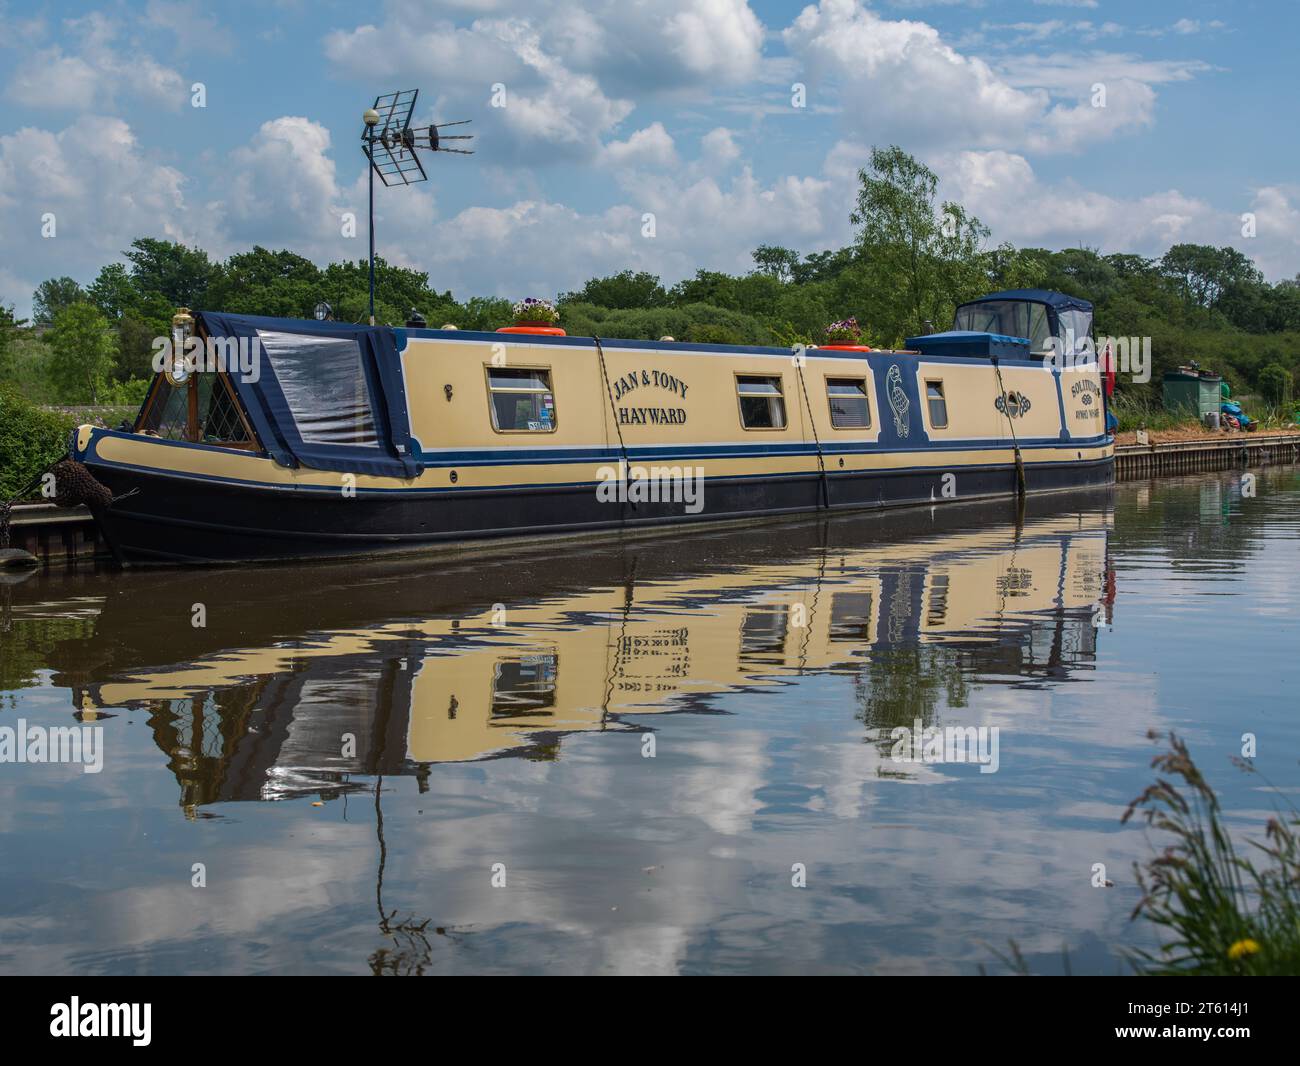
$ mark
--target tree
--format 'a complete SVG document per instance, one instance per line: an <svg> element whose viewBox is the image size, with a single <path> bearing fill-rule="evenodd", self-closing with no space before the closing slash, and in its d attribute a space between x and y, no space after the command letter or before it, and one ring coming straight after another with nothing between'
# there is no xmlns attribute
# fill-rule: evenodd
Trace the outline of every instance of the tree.
<svg viewBox="0 0 1300 1066"><path fill-rule="evenodd" d="M796 268L800 265L800 255L791 249L773 245L761 245L751 254L758 272L770 275L782 282L791 281Z"/></svg>
<svg viewBox="0 0 1300 1066"><path fill-rule="evenodd" d="M626 270L607 277L590 279L580 290L563 294L560 302L581 302L614 309L631 309L663 306L667 301L667 295L658 276L647 272L635 272Z"/></svg>
<svg viewBox="0 0 1300 1066"><path fill-rule="evenodd" d="M216 271L206 252L174 242L141 237L133 242L131 248L123 253L131 264L131 278L138 292L161 294L172 306L200 307L205 301L206 293Z"/></svg>
<svg viewBox="0 0 1300 1066"><path fill-rule="evenodd" d="M895 145L886 149L872 148L869 168L859 170L860 189L851 220L859 229L856 242L885 303L876 316L887 335L923 330L927 321L938 322L950 318L955 303L977 294L982 285L981 251L989 230L960 205L949 201L936 206L938 179L934 172Z"/></svg>
<svg viewBox="0 0 1300 1066"><path fill-rule="evenodd" d="M108 382L116 360L117 346L106 317L93 305L83 301L64 309L55 320L46 338L52 349L47 372L65 401L97 403Z"/></svg>
<svg viewBox="0 0 1300 1066"><path fill-rule="evenodd" d="M720 307L735 309L738 305L736 289L736 279L725 273L699 269L694 277L680 282L670 290L669 295L672 302L678 306L695 303L710 303Z"/></svg>
<svg viewBox="0 0 1300 1066"><path fill-rule="evenodd" d="M59 314L68 307L86 298L85 294L78 283L72 278L64 276L43 281L33 294L33 318L36 323L49 326Z"/></svg>
<svg viewBox="0 0 1300 1066"><path fill-rule="evenodd" d="M429 287L427 273L391 265L381 257L375 257L376 288L376 322L403 325L411 309L419 310L429 323L454 322L464 328L462 310L449 292L439 293ZM364 322L368 313L368 267L366 259L329 264L321 273L317 299L325 299L332 307L337 321ZM508 312L490 326L495 328L510 320Z"/></svg>
<svg viewBox="0 0 1300 1066"><path fill-rule="evenodd" d="M16 319L12 305L8 306L0 305L0 381L8 379L12 373L11 357L10 353L13 341L13 335L18 326L25 324L25 320Z"/></svg>
<svg viewBox="0 0 1300 1066"><path fill-rule="evenodd" d="M1164 273L1175 282L1187 302L1205 309L1214 307L1225 290L1231 286L1243 283L1258 285L1263 284L1263 276L1248 257L1231 247L1216 248L1208 245L1178 244L1170 248L1160 262Z"/></svg>
<svg viewBox="0 0 1300 1066"><path fill-rule="evenodd" d="M125 265L118 263L112 263L103 267L87 291L87 298L111 321L117 321L126 313L135 308L139 300L139 293Z"/></svg>
<svg viewBox="0 0 1300 1066"><path fill-rule="evenodd" d="M856 250L850 246L845 248L808 253L801 262L792 269L792 281L801 285L813 282L832 280L844 272L855 260Z"/></svg>
<svg viewBox="0 0 1300 1066"><path fill-rule="evenodd" d="M308 317L322 297L321 273L313 262L289 250L271 251L256 245L251 251L234 255L218 268L208 289L208 301L212 308L231 312L286 317Z"/></svg>

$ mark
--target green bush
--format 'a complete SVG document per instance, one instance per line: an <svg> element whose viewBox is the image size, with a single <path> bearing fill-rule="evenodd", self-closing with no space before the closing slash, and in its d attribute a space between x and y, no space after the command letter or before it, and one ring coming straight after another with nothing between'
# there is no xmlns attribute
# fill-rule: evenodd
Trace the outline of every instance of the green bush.
<svg viewBox="0 0 1300 1066"><path fill-rule="evenodd" d="M13 388L0 388L0 501L6 501L27 490L43 470L65 453L69 433L74 424L72 418L40 410L23 399Z"/></svg>
<svg viewBox="0 0 1300 1066"><path fill-rule="evenodd" d="M1260 390L1266 400L1274 404L1282 404L1290 399L1292 387L1292 377L1289 371L1281 365L1275 362L1267 365L1259 372L1258 381Z"/></svg>

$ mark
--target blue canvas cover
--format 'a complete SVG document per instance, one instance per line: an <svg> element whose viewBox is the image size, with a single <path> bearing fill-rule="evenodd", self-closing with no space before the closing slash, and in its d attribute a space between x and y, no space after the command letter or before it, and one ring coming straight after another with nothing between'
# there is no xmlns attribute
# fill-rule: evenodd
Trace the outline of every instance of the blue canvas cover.
<svg viewBox="0 0 1300 1066"><path fill-rule="evenodd" d="M1016 289L1002 291L986 295L965 303L970 304L997 301L1018 300L1042 303L1058 311L1065 310L1079 310L1092 312L1093 306L1089 301L1057 292L1038 289Z"/></svg>
<svg viewBox="0 0 1300 1066"><path fill-rule="evenodd" d="M1027 338L1032 353L1044 352L1051 348L1059 352L1078 353L1092 331L1093 308L1088 301L1053 291L1037 289L1016 289L997 292L958 305L954 316L953 329L985 331Z"/></svg>
<svg viewBox="0 0 1300 1066"><path fill-rule="evenodd" d="M395 335L392 329L331 322L238 315L207 311L196 316L210 336L259 346L257 373L244 375L232 369L228 376L266 452L280 465L404 478L415 477L422 469L413 445Z"/></svg>
<svg viewBox="0 0 1300 1066"><path fill-rule="evenodd" d="M906 347L928 356L1007 359L1012 360L1025 360L1029 358L1029 344L1028 339L983 332L955 330L905 339Z"/></svg>

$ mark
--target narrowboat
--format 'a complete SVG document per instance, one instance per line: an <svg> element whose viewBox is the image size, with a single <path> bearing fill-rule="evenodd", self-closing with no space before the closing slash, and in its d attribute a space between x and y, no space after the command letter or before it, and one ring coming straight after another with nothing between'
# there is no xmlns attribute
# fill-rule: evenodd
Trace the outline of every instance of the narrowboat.
<svg viewBox="0 0 1300 1066"><path fill-rule="evenodd" d="M496 332L380 327L209 312L178 313L159 371L133 424L107 429L83 425L72 432L71 453L102 485L88 500L104 539L120 563L212 563L364 555L491 539L524 538L813 512L945 503L1110 484L1115 446L1106 414L1107 383L1090 351L1091 306L1073 296L1015 289L960 306L953 330L908 339L904 351L833 345L797 349L566 336L558 329L515 327Z"/></svg>

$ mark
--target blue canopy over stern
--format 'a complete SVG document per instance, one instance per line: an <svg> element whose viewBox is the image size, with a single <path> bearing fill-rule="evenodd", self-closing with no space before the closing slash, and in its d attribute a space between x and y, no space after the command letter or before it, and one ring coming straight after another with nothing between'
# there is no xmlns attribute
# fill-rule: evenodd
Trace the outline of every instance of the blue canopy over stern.
<svg viewBox="0 0 1300 1066"><path fill-rule="evenodd" d="M267 454L281 465L402 478L414 478L423 468L413 444L398 349L393 329L330 322L237 315L207 311L196 316L209 336L227 353L227 374ZM242 349L238 364L230 351L230 341Z"/></svg>

